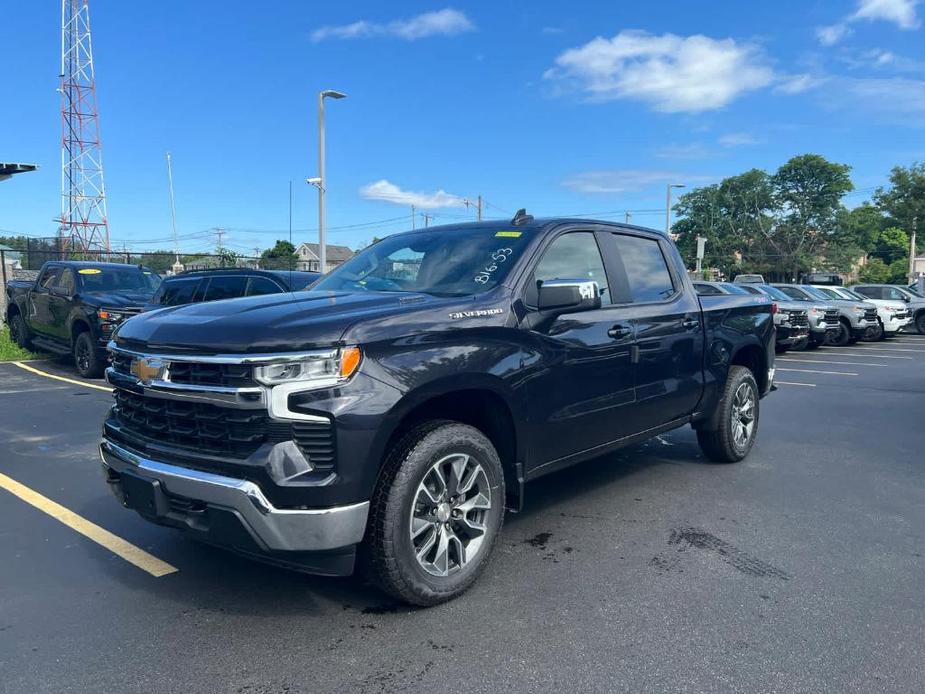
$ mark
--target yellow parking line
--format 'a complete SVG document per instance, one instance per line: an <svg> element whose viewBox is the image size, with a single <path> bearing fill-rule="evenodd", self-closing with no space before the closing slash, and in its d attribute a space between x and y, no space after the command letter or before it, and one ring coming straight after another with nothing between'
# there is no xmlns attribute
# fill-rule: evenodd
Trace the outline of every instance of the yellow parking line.
<svg viewBox="0 0 925 694"><path fill-rule="evenodd" d="M79 533L114 553L130 563L156 577L160 577L178 571L175 567L151 555L138 547L115 535L33 490L5 475L0 472L0 487Z"/></svg>
<svg viewBox="0 0 925 694"><path fill-rule="evenodd" d="M72 384L112 393L112 388L89 383L45 372L21 362L14 361L13 364L20 368L35 374L52 379Z"/></svg>

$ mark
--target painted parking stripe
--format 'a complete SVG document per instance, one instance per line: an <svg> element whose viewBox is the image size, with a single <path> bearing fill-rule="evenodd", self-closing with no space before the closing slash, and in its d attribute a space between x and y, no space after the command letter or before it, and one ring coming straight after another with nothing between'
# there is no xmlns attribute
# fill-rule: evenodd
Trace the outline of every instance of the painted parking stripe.
<svg viewBox="0 0 925 694"><path fill-rule="evenodd" d="M834 371L816 370L805 369L783 368L778 367L776 370L782 372L810 373L834 375L855 376L859 375L858 373Z"/></svg>
<svg viewBox="0 0 925 694"><path fill-rule="evenodd" d="M775 380L774 382L775 384L786 385L798 386L811 387L816 387L817 384L794 382L783 381Z"/></svg>
<svg viewBox="0 0 925 694"><path fill-rule="evenodd" d="M897 356L866 353L861 354L855 353L837 352L826 350L821 352L818 352L819 356L834 356L858 358L881 359L899 359L910 360L914 357L906 356Z"/></svg>
<svg viewBox="0 0 925 694"><path fill-rule="evenodd" d="M862 345L854 345L853 349L857 350L872 351L897 352L925 353L925 349L900 348L886 347L878 347Z"/></svg>
<svg viewBox="0 0 925 694"><path fill-rule="evenodd" d="M884 367L888 366L887 364L879 363L849 362L844 361L822 360L801 359L789 358L779 358L775 361L782 362L793 362L806 363L825 364L846 365L861 366Z"/></svg>
<svg viewBox="0 0 925 694"><path fill-rule="evenodd" d="M0 472L0 487L79 533L107 549L123 559L155 577L159 577L176 572L177 568L157 558L138 547L115 535Z"/></svg>
<svg viewBox="0 0 925 694"><path fill-rule="evenodd" d="M13 364L20 368L35 374L48 378L80 386L99 390L111 393L112 387L106 387L53 374L40 370L22 362L14 361Z"/></svg>

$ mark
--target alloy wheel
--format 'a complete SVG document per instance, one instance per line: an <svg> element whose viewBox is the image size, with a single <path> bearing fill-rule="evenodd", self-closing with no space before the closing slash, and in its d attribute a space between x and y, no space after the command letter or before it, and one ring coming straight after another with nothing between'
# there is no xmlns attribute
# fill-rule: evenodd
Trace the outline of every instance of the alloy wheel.
<svg viewBox="0 0 925 694"><path fill-rule="evenodd" d="M738 448L744 448L751 439L755 425L755 394L749 383L741 383L737 389L733 398L731 419L733 439Z"/></svg>
<svg viewBox="0 0 925 694"><path fill-rule="evenodd" d="M87 347L83 341L78 341L75 350L75 360L78 371L82 374L88 372L90 369L90 355Z"/></svg>
<svg viewBox="0 0 925 694"><path fill-rule="evenodd" d="M431 466L423 477L413 498L409 528L410 539L417 562L429 574L440 577L448 576L461 570L479 555L487 529L486 520L492 505L492 497L488 478L481 464L468 454L454 453L442 458Z"/></svg>

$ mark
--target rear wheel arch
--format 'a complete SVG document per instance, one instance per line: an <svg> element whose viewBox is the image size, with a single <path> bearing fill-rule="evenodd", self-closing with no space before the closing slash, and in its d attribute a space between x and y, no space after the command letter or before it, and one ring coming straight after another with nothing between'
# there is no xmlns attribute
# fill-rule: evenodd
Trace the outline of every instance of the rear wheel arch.
<svg viewBox="0 0 925 694"><path fill-rule="evenodd" d="M743 366L751 371L759 389L759 393L764 393L768 385L768 371L767 356L764 350L758 344L750 343L743 346L733 353L729 363L730 366Z"/></svg>

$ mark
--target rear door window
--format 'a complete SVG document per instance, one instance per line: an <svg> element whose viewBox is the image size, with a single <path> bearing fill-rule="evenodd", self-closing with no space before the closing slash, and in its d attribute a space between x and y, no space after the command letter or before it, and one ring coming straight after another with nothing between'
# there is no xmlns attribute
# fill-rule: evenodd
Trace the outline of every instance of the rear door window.
<svg viewBox="0 0 925 694"><path fill-rule="evenodd" d="M194 294L201 280L199 277L182 279L168 280L163 283L157 303L163 306L172 306L181 305L193 302Z"/></svg>
<svg viewBox="0 0 925 694"><path fill-rule="evenodd" d="M245 276L219 276L211 278L204 300L211 301L234 298L240 297L244 295L247 285L248 278Z"/></svg>
<svg viewBox="0 0 925 694"><path fill-rule="evenodd" d="M866 297L874 299L883 299L883 293L882 288L876 287L858 287L854 290L858 293Z"/></svg>
<svg viewBox="0 0 925 694"><path fill-rule="evenodd" d="M676 291L667 262L657 240L623 234L615 234L618 249L626 274L632 296L634 302L644 302L663 301L671 297Z"/></svg>
<svg viewBox="0 0 925 694"><path fill-rule="evenodd" d="M280 293L282 290L276 283L264 277L251 277L247 288L246 295L251 296Z"/></svg>

